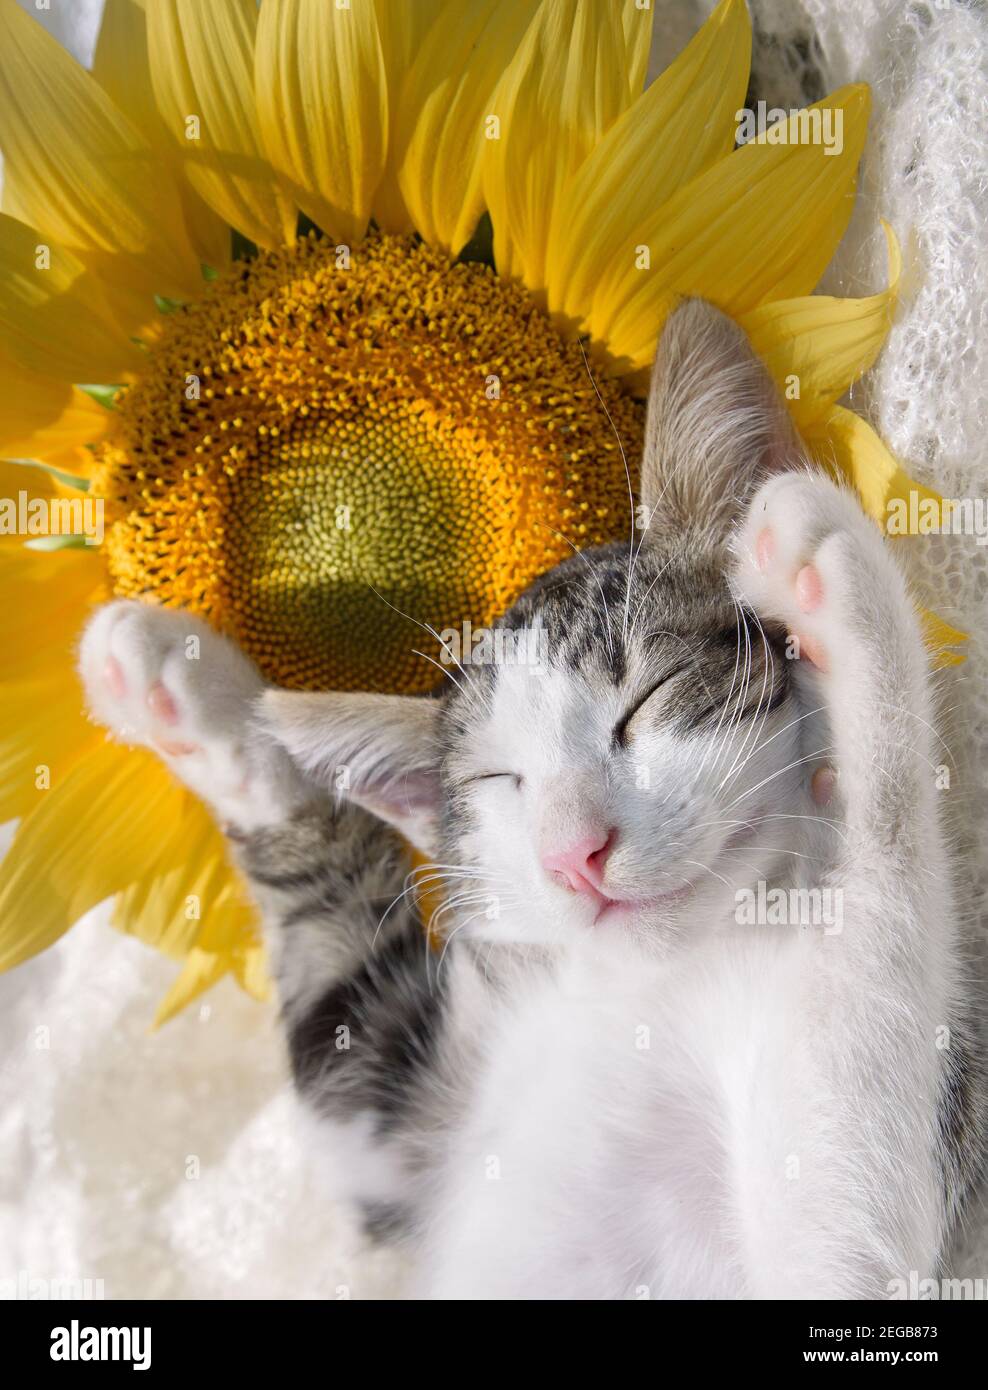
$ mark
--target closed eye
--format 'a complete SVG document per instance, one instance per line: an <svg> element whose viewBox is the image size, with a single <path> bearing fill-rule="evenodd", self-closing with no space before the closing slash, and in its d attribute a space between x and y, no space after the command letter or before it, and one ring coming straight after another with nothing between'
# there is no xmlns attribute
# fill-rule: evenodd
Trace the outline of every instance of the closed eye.
<svg viewBox="0 0 988 1390"><path fill-rule="evenodd" d="M524 783L521 775L505 771L503 772L489 772L475 775L463 780L459 785L463 787L469 786L479 782L501 779L511 779L518 788Z"/></svg>
<svg viewBox="0 0 988 1390"><path fill-rule="evenodd" d="M611 735L614 746L619 747L625 746L627 727L634 716L660 688L689 669L693 662L688 660L666 673L649 688L636 702L631 708L624 713L615 725Z"/></svg>
<svg viewBox="0 0 988 1390"><path fill-rule="evenodd" d="M733 679L731 689L722 702L710 702L697 709L690 709L684 717L685 726L694 730L708 722L724 719L725 705L730 705L731 723L738 725L755 716L773 712L784 702L789 693L788 665L785 661L777 662L772 659L772 651L782 656L785 631L772 623L761 624L752 614L741 608L740 615L748 632L747 641L752 645L757 642L764 646L777 682L766 704L765 693L762 689L741 711L737 711ZM627 728L631 720L660 688L695 667L704 691L709 698L711 691L695 659L691 657L667 672L650 687L621 718L615 726L612 735L614 747L625 747ZM704 639L716 656L717 650L730 651L736 671L741 639L737 624Z"/></svg>

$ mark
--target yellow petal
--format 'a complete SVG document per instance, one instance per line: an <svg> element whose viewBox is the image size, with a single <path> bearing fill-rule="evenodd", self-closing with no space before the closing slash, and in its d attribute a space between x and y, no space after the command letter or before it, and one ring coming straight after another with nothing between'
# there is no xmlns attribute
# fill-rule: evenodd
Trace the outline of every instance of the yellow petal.
<svg viewBox="0 0 988 1390"><path fill-rule="evenodd" d="M191 1003L219 982L231 970L230 961L221 956L193 948L189 951L175 980L156 1010L151 1027L155 1030L167 1023Z"/></svg>
<svg viewBox="0 0 988 1390"><path fill-rule="evenodd" d="M81 713L81 692L72 671L54 670L46 677L27 681L6 681L0 689L0 823L28 815L52 795L52 791L62 785L74 765L102 740Z"/></svg>
<svg viewBox="0 0 988 1390"><path fill-rule="evenodd" d="M346 9L318 0L282 0L261 6L257 35L255 92L263 144L272 163L284 177L295 201L321 229L341 241L352 243L362 237L368 223L373 195L380 183L385 164L389 118L386 71L374 0L352 0Z"/></svg>
<svg viewBox="0 0 988 1390"><path fill-rule="evenodd" d="M71 473L89 474L93 457L85 446L99 438L106 429L108 413L89 396L67 384L27 370L0 353L0 457L37 459Z"/></svg>
<svg viewBox="0 0 988 1390"><path fill-rule="evenodd" d="M188 794L182 818L167 828L161 850L142 878L116 898L113 925L184 964L156 1014L155 1027L166 1021L230 971L254 997L267 998L268 983L256 911L248 899L246 887L227 855L225 839L201 803Z"/></svg>
<svg viewBox="0 0 988 1390"><path fill-rule="evenodd" d="M30 505L37 499L43 499L46 504L55 494L55 479L51 472L44 468L20 461L3 459L0 463L0 497L7 499L16 499L22 491ZM17 532L4 529L0 531L0 561L4 565L0 575L8 584L23 577L25 568L36 554L25 546L26 537Z"/></svg>
<svg viewBox="0 0 988 1390"><path fill-rule="evenodd" d="M242 989L253 998L260 1001L266 1001L272 997L272 983L267 950L260 938L255 936L253 945L246 945L234 954L233 972ZM256 931L256 915L252 920Z"/></svg>
<svg viewBox="0 0 988 1390"><path fill-rule="evenodd" d="M266 951L260 938L256 912L239 894L243 892L238 880L231 877L222 898L213 905L199 937L187 956L181 971L155 1013L154 1027L163 1024L228 973L232 973L243 989L255 999L266 1000L271 997L271 984Z"/></svg>
<svg viewBox="0 0 988 1390"><path fill-rule="evenodd" d="M628 102L633 102L641 93L646 77L652 41L653 23L653 10L651 5L644 7L633 3L622 6L621 17L625 43Z"/></svg>
<svg viewBox="0 0 988 1390"><path fill-rule="evenodd" d="M889 513L889 501L907 501L911 490L928 499L938 496L911 479L872 427L861 417L841 406L831 406L821 417L802 430L803 437L815 458L832 472L855 487L866 511L885 531Z"/></svg>
<svg viewBox="0 0 988 1390"><path fill-rule="evenodd" d="M485 118L490 114L494 90L536 11L538 0L476 0L465 6L458 0L449 0L423 41L404 84L395 129L395 159L401 191L415 225L424 239L457 254L470 238L483 211L482 168L485 139Z"/></svg>
<svg viewBox="0 0 988 1390"><path fill-rule="evenodd" d="M156 1011L152 1027L157 1028L169 1021L231 971L241 985L253 998L264 1001L270 997L271 989L264 950L259 944L233 952L209 952L197 946L191 949L179 974ZM228 933L231 937L243 935L249 910L232 906L223 910L231 916Z"/></svg>
<svg viewBox="0 0 988 1390"><path fill-rule="evenodd" d="M4 641L0 650L0 822L29 814L61 784L70 769L101 737L83 715L82 693L74 669L74 650L89 604L100 594L104 570L95 549L62 549L49 553L26 549L22 543L0 545L0 591L5 606ZM49 503L68 490L38 468L0 463L0 497L17 499L20 492L29 500L42 498Z"/></svg>
<svg viewBox="0 0 988 1390"><path fill-rule="evenodd" d="M296 219L294 205L281 191L261 147L253 87L255 34L258 20L257 0L160 0L148 10L148 48L155 101L182 161L187 180L218 215L258 245L271 249L294 239ZM190 140L190 118L196 122L196 138Z"/></svg>
<svg viewBox="0 0 988 1390"><path fill-rule="evenodd" d="M901 270L901 254L891 227L883 223L888 241L889 283L886 291L860 299L845 299L816 295L773 302L742 316L739 321L788 402L791 411L799 426L806 426L825 412L873 364L882 347L893 318ZM793 395L794 383L800 395Z"/></svg>
<svg viewBox="0 0 988 1390"><path fill-rule="evenodd" d="M133 258L154 267L163 294L191 293L201 285L199 265L189 248L174 188L149 146L98 85L42 27L15 3L0 4L0 137L4 159L4 178L20 215L66 247L75 251L126 252Z"/></svg>
<svg viewBox="0 0 988 1390"><path fill-rule="evenodd" d="M105 0L91 68L92 75L116 106L140 132L150 145L158 145L162 123L152 93L147 51L146 0Z"/></svg>
<svg viewBox="0 0 988 1390"><path fill-rule="evenodd" d="M394 4L389 0L375 0L382 52L387 78L389 121L386 165L380 184L374 195L372 207L375 220L384 231L397 234L413 231L413 222L398 183L396 147L400 97L405 80L426 35L444 6L445 0L419 0L414 4Z"/></svg>
<svg viewBox="0 0 988 1390"><path fill-rule="evenodd" d="M938 669L964 664L965 654L950 649L968 640L968 635L950 625L935 613L922 609L920 615L925 645L932 658L934 668Z"/></svg>
<svg viewBox="0 0 988 1390"><path fill-rule="evenodd" d="M860 495L864 508L887 535L890 513L899 504L908 510L911 496L919 502L931 502L940 510L944 499L910 477L868 423L844 407L834 406L808 428L803 430L803 437L816 459L837 477L852 484ZM921 608L920 612L925 640L936 668L960 664L965 656L949 649L967 640L966 634L952 627L935 614Z"/></svg>
<svg viewBox="0 0 988 1390"><path fill-rule="evenodd" d="M179 961L198 943L218 906L222 907L230 897L234 881L234 870L227 858L224 838L202 803L187 792L183 793L182 814L164 828L158 853L146 864L144 874L120 895L115 908L114 925ZM236 945L215 936L208 942L210 949ZM240 898L247 901L241 889Z"/></svg>
<svg viewBox="0 0 988 1390"><path fill-rule="evenodd" d="M159 153L178 176L185 225L191 244L202 262L218 270L227 266L231 257L231 238L228 224L202 200L192 187L182 180L175 156L176 147L169 135L154 100L147 46L146 0L105 0L92 66L92 75L118 108L136 127L154 150Z"/></svg>
<svg viewBox="0 0 988 1390"><path fill-rule="evenodd" d="M865 138L869 100L868 88L859 85L843 88L808 110L820 117L800 113L779 124L791 143L767 142L771 132L748 143L689 182L664 205L642 218L632 246L603 278L595 294L588 324L591 332L628 371L650 364L663 320L678 296L692 294L706 298L736 318L768 300L808 294L814 287L832 255L852 209L856 169ZM842 152L828 155L825 143L798 143L804 122L811 120L841 122ZM647 262L637 249L647 251Z"/></svg>
<svg viewBox="0 0 988 1390"><path fill-rule="evenodd" d="M54 943L85 911L142 878L159 849L164 832L185 810L185 794L168 776L158 760L145 752L98 742L22 822L0 869L0 969L10 968Z"/></svg>
<svg viewBox="0 0 988 1390"><path fill-rule="evenodd" d="M495 92L492 113L499 125L484 151L483 188L494 226L494 255L500 274L519 276L537 296L546 285L546 258L553 210L568 181L632 99L629 69L636 67L638 47L632 30L630 45L619 8L610 0L560 0L541 6Z"/></svg>
<svg viewBox="0 0 988 1390"><path fill-rule="evenodd" d="M4 641L0 649L0 677L6 682L47 678L71 687L74 699L78 697L72 657L89 605L104 596L105 573L99 551L89 547L67 547L51 552L29 549L19 542L0 545L0 584L5 608ZM13 498L24 484L18 475L9 480L11 465L0 464L0 495ZM28 478L25 485L29 496L42 495L39 487ZM18 473L33 473L37 470L18 469Z"/></svg>
<svg viewBox="0 0 988 1390"><path fill-rule="evenodd" d="M411 881L414 885L414 891L408 899L414 904L432 947L439 948L443 945L442 934L432 929L433 919L446 900L443 890L443 880L431 858L409 844L408 849L412 868Z"/></svg>
<svg viewBox="0 0 988 1390"><path fill-rule="evenodd" d="M129 305L120 308L111 290L89 271L78 257L62 246L47 243L39 231L0 213L0 325L8 352L25 368L69 382L119 380L123 374L139 370L144 363L139 349L122 333L119 318L127 315Z"/></svg>
<svg viewBox="0 0 988 1390"><path fill-rule="evenodd" d="M554 216L547 257L548 308L578 323L588 310L601 279L621 260L633 272L644 215L665 204L681 186L733 151L736 131L735 113L742 106L747 86L751 40L750 23L743 0L724 0L682 53L619 118L586 159L563 192Z"/></svg>

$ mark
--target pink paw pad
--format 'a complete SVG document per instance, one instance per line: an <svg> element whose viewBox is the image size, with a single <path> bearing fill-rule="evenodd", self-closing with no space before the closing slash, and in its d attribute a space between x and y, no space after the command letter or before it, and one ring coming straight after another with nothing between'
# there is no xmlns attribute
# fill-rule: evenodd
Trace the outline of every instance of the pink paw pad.
<svg viewBox="0 0 988 1390"><path fill-rule="evenodd" d="M828 662L825 650L819 642L812 638L796 637L799 642L800 658L808 661L820 671L826 673L828 669Z"/></svg>
<svg viewBox="0 0 988 1390"><path fill-rule="evenodd" d="M146 696L146 703L153 717L163 723L173 725L177 723L179 718L179 713L177 705L173 697L161 681L157 681L149 689Z"/></svg>
<svg viewBox="0 0 988 1390"><path fill-rule="evenodd" d="M756 541L756 561L759 569L763 571L767 569L775 554L775 542L773 534L770 528L766 527L759 534Z"/></svg>
<svg viewBox="0 0 988 1390"><path fill-rule="evenodd" d="M819 608L823 601L824 594L822 581L816 568L811 565L807 565L800 569L796 577L795 586L796 598L800 608L804 613L809 613Z"/></svg>
<svg viewBox="0 0 988 1390"><path fill-rule="evenodd" d="M167 756L176 757L186 756L199 751L199 745L192 743L155 737L152 741L157 749Z"/></svg>
<svg viewBox="0 0 988 1390"><path fill-rule="evenodd" d="M828 764L816 769L812 777L810 786L812 798L815 804L821 807L827 806L832 801L837 781L837 770Z"/></svg>
<svg viewBox="0 0 988 1390"><path fill-rule="evenodd" d="M126 681L120 663L112 656L108 656L105 663L103 675L107 687L112 697L116 699L122 699L126 694Z"/></svg>

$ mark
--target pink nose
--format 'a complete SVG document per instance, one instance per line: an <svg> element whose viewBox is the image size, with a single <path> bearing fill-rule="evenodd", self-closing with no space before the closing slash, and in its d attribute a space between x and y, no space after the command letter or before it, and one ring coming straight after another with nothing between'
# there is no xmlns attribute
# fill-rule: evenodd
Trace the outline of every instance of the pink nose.
<svg viewBox="0 0 988 1390"><path fill-rule="evenodd" d="M596 896L602 881L607 858L612 847L615 833L613 829L589 835L563 850L546 852L542 857L543 868L563 886L575 892Z"/></svg>

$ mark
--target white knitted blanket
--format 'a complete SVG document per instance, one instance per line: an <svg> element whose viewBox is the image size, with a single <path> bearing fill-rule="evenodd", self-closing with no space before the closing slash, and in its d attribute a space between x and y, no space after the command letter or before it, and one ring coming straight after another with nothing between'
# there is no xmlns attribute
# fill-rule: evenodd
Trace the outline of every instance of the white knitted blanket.
<svg viewBox="0 0 988 1390"><path fill-rule="evenodd" d="M8 1280L89 1280L108 1297L375 1297L391 1289L395 1269L387 1257L370 1253L322 1191L319 1159L295 1107L274 1016L225 983L203 1005L150 1036L146 1027L175 970L170 963L114 932L96 912L56 948L0 982L0 1297ZM908 262L899 318L880 361L853 399L919 480L952 497L988 497L988 219L985 153L988 122L988 20L978 5L947 0L751 0L756 27L753 94L774 106L797 107L848 81L869 81L876 99L854 221L823 287L832 293L861 294L883 286L887 261L877 218L886 217L899 235ZM970 538L903 541L929 606L972 635L968 662L945 685L955 769L950 797L966 854L965 888L974 934L984 945L988 924L988 849L983 832L988 771L988 686L986 682L988 550ZM713 5L699 0L657 0L655 72L676 53ZM100 0L55 0L44 19L85 62L91 53ZM959 1241L953 1263L957 1275L988 1277L988 1214L979 1209Z"/></svg>

